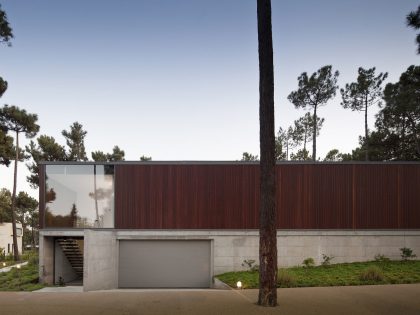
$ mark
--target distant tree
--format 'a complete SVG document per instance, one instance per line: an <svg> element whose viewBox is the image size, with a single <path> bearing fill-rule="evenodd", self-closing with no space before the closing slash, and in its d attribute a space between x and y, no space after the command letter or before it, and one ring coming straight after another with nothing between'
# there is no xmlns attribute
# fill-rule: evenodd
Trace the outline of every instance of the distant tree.
<svg viewBox="0 0 420 315"><path fill-rule="evenodd" d="M94 161L101 162L105 162L110 161L108 162L117 161L123 161L125 160L124 155L125 157L125 153L123 149L122 151L117 145L113 147L113 152L111 153L105 153L102 151L95 151L91 153L92 158Z"/></svg>
<svg viewBox="0 0 420 315"><path fill-rule="evenodd" d="M385 161L390 160L399 160L401 161L420 160L420 101L419 97L420 85L420 66L412 65L400 77L399 82L387 84L384 90L384 97L385 104L377 115L375 124L376 130L370 133L367 141L363 138L358 139L360 146L352 151L352 160L361 160L367 146L369 147L371 160Z"/></svg>
<svg viewBox="0 0 420 315"><path fill-rule="evenodd" d="M339 151L338 149L332 149L327 153L325 159L324 157L324 161L342 161L342 155Z"/></svg>
<svg viewBox="0 0 420 315"><path fill-rule="evenodd" d="M83 130L83 125L75 121L70 127L70 131L63 130L62 135L66 138L66 142L69 148L68 159L71 161L86 161L88 160L85 149L84 142L85 137L88 131Z"/></svg>
<svg viewBox="0 0 420 315"><path fill-rule="evenodd" d="M339 75L339 71L332 72L332 66L328 65L321 68L315 73L313 73L309 78L306 72L302 73L298 78L298 89L290 93L288 97L289 101L294 104L296 108L305 108L309 107L313 108L313 124L312 128L313 146L313 150L312 155L313 161L316 161L316 144L317 124L316 126L317 118L317 113L318 107L324 105L332 98L336 95L336 91L338 88L337 83L337 79Z"/></svg>
<svg viewBox="0 0 420 315"><path fill-rule="evenodd" d="M5 43L10 46L10 41L13 37L12 29L10 26L7 18L7 14L1 8L1 4L0 6L0 43Z"/></svg>
<svg viewBox="0 0 420 315"><path fill-rule="evenodd" d="M276 136L275 141L275 155L276 161L282 161L286 160L286 151L285 153L283 148L283 144L282 140L278 137L280 136Z"/></svg>
<svg viewBox="0 0 420 315"><path fill-rule="evenodd" d="M12 197L11 193L8 189L4 188L3 187L0 191L0 223L7 222L11 222L12 220L11 211Z"/></svg>
<svg viewBox="0 0 420 315"><path fill-rule="evenodd" d="M0 78L0 97L4 94L7 89L8 85L7 81L5 81L1 76Z"/></svg>
<svg viewBox="0 0 420 315"><path fill-rule="evenodd" d="M106 162L108 160L107 155L107 154L102 151L93 151L91 154L93 161L98 162Z"/></svg>
<svg viewBox="0 0 420 315"><path fill-rule="evenodd" d="M37 211L38 205L38 201L29 195L25 192L21 191L17 196L16 201L16 211L17 217L22 226L23 231L27 230L27 226L31 223L31 220L28 221L35 211ZM29 238L24 238L24 246L30 244L26 241ZM33 237L29 239L33 245L35 243ZM33 235L33 228L32 233Z"/></svg>
<svg viewBox="0 0 420 315"><path fill-rule="evenodd" d="M349 108L353 111L363 111L365 115L365 138L368 140L368 108L375 104L381 105L382 89L382 84L389 74L385 73L381 73L375 77L375 67L366 70L365 68L359 67L358 72L357 82L350 83L345 85L345 88L340 90L342 97L342 101L341 105L345 108ZM365 160L369 161L369 141L366 142Z"/></svg>
<svg viewBox="0 0 420 315"><path fill-rule="evenodd" d="M258 155L254 155L250 153L246 152L243 152L241 161L258 161Z"/></svg>
<svg viewBox="0 0 420 315"><path fill-rule="evenodd" d="M303 145L303 152L307 152L306 143L313 141L313 131L314 117L310 113L306 113L303 117L301 117L297 120L294 121L294 126L292 135L292 139L296 145ZM319 136L320 130L322 127L324 122L324 118L317 117L316 128L316 136Z"/></svg>
<svg viewBox="0 0 420 315"><path fill-rule="evenodd" d="M11 44L9 39L13 38L12 30L7 19L7 16L5 12L1 8L1 3L0 6L0 44L5 43L10 46ZM7 89L7 81L5 81L1 76L0 79L0 97L2 96Z"/></svg>
<svg viewBox="0 0 420 315"><path fill-rule="evenodd" d="M7 135L7 130L0 128L0 165L4 165L8 166L10 164L10 160L13 159L14 153L13 142L13 138ZM8 26L7 17L4 11L1 10L1 4L0 7L0 42L8 41L10 37L13 37L10 27ZM0 98L4 94L7 89L8 85L7 81L0 77Z"/></svg>
<svg viewBox="0 0 420 315"><path fill-rule="evenodd" d="M297 153L292 153L290 157L291 160L296 161L308 161L312 160L312 158L308 150L304 149L301 149L296 152Z"/></svg>
<svg viewBox="0 0 420 315"><path fill-rule="evenodd" d="M30 185L34 189L38 188L39 182L39 162L44 161L67 161L67 155L64 146L57 143L53 137L45 135L42 135L36 139L37 145L32 139L27 147L26 145L26 151L32 159L27 165L28 170L32 173L26 178Z"/></svg>
<svg viewBox="0 0 420 315"><path fill-rule="evenodd" d="M7 130L15 133L15 137L16 145L15 143L16 153L14 167L14 180L12 198L12 218L13 236L14 258L15 262L19 260L19 255L16 231L16 219L15 215L16 199L17 177L17 164L20 159L19 155L20 151L19 144L19 134L24 133L27 138L33 138L39 130L39 125L36 124L38 118L36 114L28 114L25 110L18 107L5 105L4 107L0 109L0 126Z"/></svg>
<svg viewBox="0 0 420 315"><path fill-rule="evenodd" d="M412 28L415 30L416 30L420 29L420 5L417 9L417 11L413 11L411 12L407 15L406 20L407 26ZM420 34L417 34L416 41L418 45L417 53L420 54Z"/></svg>
<svg viewBox="0 0 420 315"><path fill-rule="evenodd" d="M70 213L70 217L71 225L69 226L73 227L77 227L78 212L77 209L76 205L73 203Z"/></svg>
<svg viewBox="0 0 420 315"><path fill-rule="evenodd" d="M113 147L113 151L112 153L107 155L108 162L109 161L124 161L125 159L125 154L124 150L121 150L117 145Z"/></svg>
<svg viewBox="0 0 420 315"><path fill-rule="evenodd" d="M13 138L9 136L8 136L6 132L0 129L0 165L2 165L9 166L10 162L13 158L15 154L15 152L13 142Z"/></svg>
<svg viewBox="0 0 420 315"><path fill-rule="evenodd" d="M289 154L294 147L296 146L296 142L294 140L295 135L295 131L290 125L287 130L283 130L281 126L277 134L276 140L276 144L277 143L281 144L282 149L284 150L283 155L285 160L289 160Z"/></svg>
<svg viewBox="0 0 420 315"><path fill-rule="evenodd" d="M143 155L140 157L140 161L152 161L152 157L148 157L148 156Z"/></svg>
<svg viewBox="0 0 420 315"><path fill-rule="evenodd" d="M389 159L406 160L420 160L420 99L419 95L420 87L420 66L413 66L408 68L400 77L399 81L395 83L388 83L384 90L384 95L385 105L378 115L376 123L377 133L380 137L385 147L392 148L389 152Z"/></svg>
<svg viewBox="0 0 420 315"><path fill-rule="evenodd" d="M274 81L273 58L272 30L271 21L271 0L257 0L258 34L259 70L259 84L260 104L259 108L260 124L260 209L259 232L260 237L259 248L259 291L258 304L264 306L271 306L273 307L277 305L277 247L276 212L276 169L275 135L274 112Z"/></svg>

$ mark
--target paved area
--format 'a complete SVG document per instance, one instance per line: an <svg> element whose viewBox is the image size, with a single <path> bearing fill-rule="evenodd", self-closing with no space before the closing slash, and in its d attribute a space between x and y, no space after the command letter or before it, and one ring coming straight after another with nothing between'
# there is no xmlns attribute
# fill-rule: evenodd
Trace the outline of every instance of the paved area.
<svg viewBox="0 0 420 315"><path fill-rule="evenodd" d="M62 315L87 314L91 315L102 314L116 314L120 315L143 314L197 314L201 315L212 314L286 314L290 315L297 314L355 314L359 315L368 314L393 314L416 315L420 314L420 284L411 285L375 286L345 287L311 288L279 289L279 306L275 308L265 308L255 305L258 290L133 290L128 291L120 290L82 293L78 292L58 292L54 293L42 292L35 293L15 292L0 292L0 313L17 315L58 314Z"/></svg>
<svg viewBox="0 0 420 315"><path fill-rule="evenodd" d="M19 263L11 266L5 267L0 269L0 273L7 272L8 272L13 268L14 268L18 265L19 265L23 266L27 264L29 262L22 262L24 263Z"/></svg>

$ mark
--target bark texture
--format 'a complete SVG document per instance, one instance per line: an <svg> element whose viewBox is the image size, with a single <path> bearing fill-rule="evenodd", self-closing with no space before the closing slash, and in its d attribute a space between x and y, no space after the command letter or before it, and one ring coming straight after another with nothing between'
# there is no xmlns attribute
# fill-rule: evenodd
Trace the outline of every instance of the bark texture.
<svg viewBox="0 0 420 315"><path fill-rule="evenodd" d="M17 164L19 160L19 134L20 133L16 132L16 153L14 167L14 180L12 198L12 210L11 208L12 215L13 247L14 262L15 261L19 261L19 254L17 241L16 226L16 216L15 212L16 204L16 198L17 176Z"/></svg>
<svg viewBox="0 0 420 315"><path fill-rule="evenodd" d="M274 85L273 62L272 32L271 21L271 0L257 0L258 29L259 61L260 81L259 85L260 101L259 113L260 117L260 190L261 197L260 204L260 227L259 232L260 236L259 257L260 266L259 281L259 291L258 304L264 306L277 306L277 250L276 227L276 206L275 195L276 191L275 178L275 137L274 114Z"/></svg>

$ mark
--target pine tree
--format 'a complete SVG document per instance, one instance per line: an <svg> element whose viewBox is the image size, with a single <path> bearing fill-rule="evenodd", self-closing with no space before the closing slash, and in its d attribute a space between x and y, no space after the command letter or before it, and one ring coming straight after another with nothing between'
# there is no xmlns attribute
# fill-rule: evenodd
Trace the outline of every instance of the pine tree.
<svg viewBox="0 0 420 315"><path fill-rule="evenodd" d="M27 138L33 138L39 130L39 125L36 124L38 118L36 114L29 114L24 110L16 106L10 106L6 105L0 109L0 125L4 129L15 133L15 137L16 145L14 167L14 180L12 198L12 218L13 238L14 258L15 262L19 260L19 255L16 231L16 217L15 213L16 201L17 175L17 164L20 159L19 155L20 151L19 144L19 134L24 133Z"/></svg>
<svg viewBox="0 0 420 315"><path fill-rule="evenodd" d="M83 125L75 121L70 127L70 131L62 130L62 134L66 139L67 146L69 147L68 159L72 161L86 161L88 160L85 149L84 143L84 139L87 133L88 132L83 130Z"/></svg>
<svg viewBox="0 0 420 315"><path fill-rule="evenodd" d="M361 67L358 70L357 82L350 83L345 85L345 88L340 90L342 97L342 101L341 105L345 108L349 108L353 111L362 111L365 115L365 140L366 144L365 159L367 162L369 159L369 143L368 138L369 134L368 129L368 108L373 105L376 104L380 105L382 94L382 83L387 77L388 73L381 73L377 76L375 76L375 67L366 70Z"/></svg>
<svg viewBox="0 0 420 315"><path fill-rule="evenodd" d="M298 89L290 93L288 97L289 101L294 104L296 108L305 108L309 107L313 108L313 124L312 128L313 144L313 148L312 157L313 161L316 161L316 144L317 126L316 122L318 121L317 111L319 107L325 105L330 99L334 97L338 88L337 83L337 79L339 75L339 71L332 72L332 66L328 65L321 68L309 77L306 72L302 73L298 78Z"/></svg>

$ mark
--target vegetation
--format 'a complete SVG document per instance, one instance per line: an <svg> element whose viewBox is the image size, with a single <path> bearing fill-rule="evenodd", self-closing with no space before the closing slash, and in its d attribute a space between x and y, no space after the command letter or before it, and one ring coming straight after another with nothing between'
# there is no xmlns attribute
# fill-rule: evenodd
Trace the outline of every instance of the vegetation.
<svg viewBox="0 0 420 315"><path fill-rule="evenodd" d="M95 161L109 162L116 161L124 161L125 159L125 154L124 150L121 150L117 145L113 147L113 152L111 153L105 153L101 151L96 151L92 152L92 159Z"/></svg>
<svg viewBox="0 0 420 315"><path fill-rule="evenodd" d="M321 68L309 77L305 71L298 78L298 89L290 93L288 97L289 101L294 104L296 108L301 108L305 109L309 107L313 109L313 119L312 132L313 144L312 159L316 161L316 147L317 125L317 111L320 106L326 105L327 102L334 97L338 88L337 79L339 75L338 70L333 73L331 64Z"/></svg>
<svg viewBox="0 0 420 315"><path fill-rule="evenodd" d="M384 275L382 269L377 266L370 266L363 270L359 277L361 281L368 282L379 282L383 281L384 277Z"/></svg>
<svg viewBox="0 0 420 315"><path fill-rule="evenodd" d="M350 83L345 85L345 88L340 90L342 97L342 101L341 105L345 108L349 108L353 111L360 111L364 112L365 120L365 143L366 141L365 160L369 161L368 121L368 108L375 104L380 104L382 93L382 84L389 74L385 73L381 73L377 76L375 76L375 67L366 70L365 68L359 67L358 72L357 82Z"/></svg>
<svg viewBox="0 0 420 315"><path fill-rule="evenodd" d="M243 152L241 161L256 161L260 160L258 159L258 155L254 155L250 153L246 152Z"/></svg>
<svg viewBox="0 0 420 315"><path fill-rule="evenodd" d="M412 28L415 30L419 30L420 28L420 5L417 9L417 11L413 11L411 12L407 15L406 20L407 26ZM417 53L420 54L420 34L417 34L416 41L418 45Z"/></svg>
<svg viewBox="0 0 420 315"><path fill-rule="evenodd" d="M255 260L250 259L248 260L244 260L242 264L241 264L243 267L247 267L249 271L254 272L259 270L259 265L257 264L255 264Z"/></svg>
<svg viewBox="0 0 420 315"><path fill-rule="evenodd" d="M414 251L410 248L403 247L405 248L400 248L402 260L406 261L413 258L418 257L412 252Z"/></svg>
<svg viewBox="0 0 420 315"><path fill-rule="evenodd" d="M16 227L16 201L17 179L18 161L25 158L25 157L20 154L19 141L19 134L23 133L28 138L33 138L38 132L40 127L36 123L38 119L37 114L30 114L16 106L10 106L6 105L2 108L0 108L0 126L5 130L13 132L15 136L15 147L14 170L14 182L13 186L11 210L13 231L13 248L15 262L19 260L19 254L17 242Z"/></svg>
<svg viewBox="0 0 420 315"><path fill-rule="evenodd" d="M309 257L309 258L304 259L302 265L303 263L303 266L307 268L311 268L311 267L315 266L315 262L313 258Z"/></svg>
<svg viewBox="0 0 420 315"><path fill-rule="evenodd" d="M0 291L32 291L40 289L45 286L39 283L38 274L39 276L38 262L37 255L33 255L35 254L31 252L22 255L25 260L28 260L28 264L23 266L19 269L15 267L13 267L10 272L0 273ZM7 262L10 264L10 261Z"/></svg>
<svg viewBox="0 0 420 315"><path fill-rule="evenodd" d="M330 256L323 254L322 255L323 261L321 262L321 266L325 267L329 267L330 266L332 261L335 257L334 256Z"/></svg>
<svg viewBox="0 0 420 315"><path fill-rule="evenodd" d="M384 263L374 261L368 262L347 263L341 264L333 264L326 268L322 266L317 266L310 268L303 267L281 268L278 273L278 287L311 287L334 286L364 285L367 284L391 284L414 283L420 283L420 260L412 260L410 261L391 261ZM238 279L242 282L244 288L258 288L258 272L243 271L239 272L230 272L219 275L216 277L235 289Z"/></svg>

